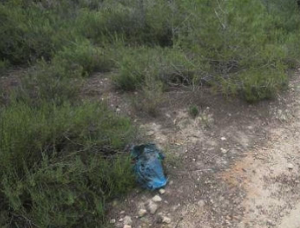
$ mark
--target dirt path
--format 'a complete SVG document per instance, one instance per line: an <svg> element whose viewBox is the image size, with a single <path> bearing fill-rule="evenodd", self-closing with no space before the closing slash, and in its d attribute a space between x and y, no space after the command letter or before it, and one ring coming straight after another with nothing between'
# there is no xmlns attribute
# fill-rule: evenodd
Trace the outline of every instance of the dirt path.
<svg viewBox="0 0 300 228"><path fill-rule="evenodd" d="M217 224L214 220L220 216L222 217L222 213L217 213L209 219L206 226L196 217L206 217L207 211L202 208L198 208L194 213L194 217L189 215L183 218L181 227L219 227L260 228L268 227L289 228L300 228L300 175L299 171L300 163L300 96L299 85L300 87L299 75L291 83L291 90L283 97L281 101L270 106L271 113L268 118L266 126L261 126L261 131L265 131L265 137L258 139L259 145L254 145L252 149L248 150L244 158L236 160L230 168L224 172L218 173L222 181L228 183L238 190L236 192L242 192L242 196L236 195L229 204L235 204L236 199L242 198L236 205L239 209L234 211L230 216L226 216L225 223L221 224ZM283 112L282 108L286 108ZM275 121L280 119L280 122ZM217 205L222 207L222 204Z"/></svg>
<svg viewBox="0 0 300 228"><path fill-rule="evenodd" d="M238 100L230 101L220 97L199 92L183 91L172 91L165 94L165 102L160 109L160 116L152 118L143 113L137 113L131 108L127 97L110 89L107 79L92 78L87 91L103 91L99 93L91 93L95 99L107 100L111 107L121 114L130 115L140 127L141 131L145 137L159 145L164 151L167 157L166 162L166 171L170 181L164 194L160 196L163 201L157 202L158 210L153 214L148 213L139 218L138 214L141 209L148 209L148 204L152 197L160 194L156 192L137 191L131 194L127 199L113 202L110 216L112 220L111 227L124 227L124 216L130 216L132 221L131 226L135 228L149 227L204 228L236 227L241 228L300 228L300 94L300 74L299 71L292 81L289 90L273 101L265 101L255 105L250 105ZM190 104L200 106L200 115L194 119L189 116L188 109ZM171 221L165 222L161 221L161 217L168 217Z"/></svg>

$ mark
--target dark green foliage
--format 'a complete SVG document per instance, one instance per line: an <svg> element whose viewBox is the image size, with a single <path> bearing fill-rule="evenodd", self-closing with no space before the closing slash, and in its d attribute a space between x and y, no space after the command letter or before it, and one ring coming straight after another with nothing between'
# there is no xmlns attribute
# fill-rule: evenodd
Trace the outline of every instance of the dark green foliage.
<svg viewBox="0 0 300 228"><path fill-rule="evenodd" d="M0 59L0 77L1 75L1 74L5 73L7 70L9 66L9 62L7 60L1 61Z"/></svg>
<svg viewBox="0 0 300 228"><path fill-rule="evenodd" d="M35 5L27 8L23 8L18 4L7 3L6 5L0 4L0 35L1 39L0 44L0 60L6 59L13 64L26 64L35 60L41 57L48 59L53 55L53 52L59 49L73 39L74 35L72 28L66 28L72 24L62 19L58 15L41 9Z"/></svg>
<svg viewBox="0 0 300 228"><path fill-rule="evenodd" d="M188 110L190 115L192 118L196 118L199 114L199 109L196 105L192 105L188 108L190 109Z"/></svg>
<svg viewBox="0 0 300 228"><path fill-rule="evenodd" d="M99 227L102 222L105 208L105 201L125 192L133 186L134 180L131 168L129 156L122 153L124 146L131 141L134 132L128 119L117 117L102 105L89 103L74 107L67 103L60 106L44 103L38 108L31 107L26 104L13 102L10 106L0 112L0 134L1 138L0 149L0 173L1 179L0 188L1 214L7 214L7 221L13 222L14 226L27 227L30 222L40 227L71 227L75 226L86 227Z"/></svg>
<svg viewBox="0 0 300 228"><path fill-rule="evenodd" d="M13 0L0 2L0 74L17 65L31 65L20 86L9 100L9 94L0 91L0 227L7 227L68 227L102 227L104 219L105 202L132 188L133 178L129 158L122 153L123 146L132 141L133 129L127 119L116 117L101 104L86 104L79 100L80 88L85 79L95 71L102 72L114 70L113 80L117 88L127 91L138 91L140 96L135 102L139 108L153 115L157 114L157 108L162 102L162 92L170 86L208 85L227 95L238 95L251 102L271 98L288 84L287 69L298 66L300 55L300 15L296 0L211 0L175 0L171 1L161 0L70 0L52 1ZM196 117L200 110L192 105L189 110L191 116Z"/></svg>
<svg viewBox="0 0 300 228"><path fill-rule="evenodd" d="M194 79L195 69L194 59L189 59L180 49L174 48L163 48L159 47L155 48L143 47L132 49L121 47L119 50L119 57L116 61L119 69L118 73L113 79L117 87L123 90L130 91L140 89L145 85L146 77L151 77L155 80L159 80L167 84L179 84L181 83L192 84Z"/></svg>
<svg viewBox="0 0 300 228"><path fill-rule="evenodd" d="M0 48L1 54L1 60L9 61L13 63L24 63L31 62L41 57L48 60L54 56L56 60L74 66L80 60L83 75L95 70L105 71L111 69L113 56L119 70L115 81L118 87L124 90L135 90L143 84L145 71L169 85L187 84L203 82L215 86L218 90L228 94L232 92L226 88L236 87L240 94L246 91L242 86L245 72L263 68L264 71L273 72L279 65L278 71L282 72L281 68L293 67L297 65L300 54L298 44L300 18L296 0L289 1L251 0L208 1L204 0L194 1L135 0L117 1L90 1L80 0L75 3L68 0L57 2L42 1L38 4L31 1L18 0L1 4L0 14L2 19ZM269 77L269 79L258 79L255 83L276 80L277 76L272 73L260 77ZM127 48L118 51L119 57L110 51L118 48L121 41ZM275 89L274 85L267 90L275 94L282 84L279 80ZM161 47L170 47L171 51L159 50ZM95 42L102 49L93 50ZM266 84L261 84L255 88L265 88ZM258 96L253 94L258 99L268 96ZM90 39L93 43L88 43L85 38ZM176 52L174 57L169 53Z"/></svg>
<svg viewBox="0 0 300 228"><path fill-rule="evenodd" d="M60 65L66 69L71 69L78 68L81 72L81 76L89 76L93 72L97 71L101 72L105 72L110 70L112 66L112 62L109 58L108 53L101 49L93 46L88 40L84 39L85 40L75 42L70 45L65 47L60 51L57 52L52 61L54 65Z"/></svg>

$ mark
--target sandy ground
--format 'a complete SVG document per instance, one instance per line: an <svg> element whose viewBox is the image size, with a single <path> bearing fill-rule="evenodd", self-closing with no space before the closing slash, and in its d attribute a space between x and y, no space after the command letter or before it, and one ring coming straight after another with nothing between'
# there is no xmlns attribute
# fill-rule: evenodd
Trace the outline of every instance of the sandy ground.
<svg viewBox="0 0 300 228"><path fill-rule="evenodd" d="M253 105L246 104L241 101L229 100L216 96L206 96L202 94L188 91L171 91L166 96L166 101L161 108L159 117L149 118L142 114L136 116L123 99L121 94L114 96L106 96L112 105L134 118L147 138L161 147L167 156L166 162L166 171L170 181L164 194L159 196L164 200L158 203L158 211L153 215L149 213L141 218L137 216L140 209L146 209L150 198L160 193L138 190L123 200L115 201L110 215L113 223L111 227L123 227L124 216L132 217L132 227L212 228L223 227L252 228L265 228L269 227L286 228L300 228L300 98L300 76L298 72L290 84L290 88L273 101L266 101ZM188 109L189 104L196 104L201 110L200 115L194 119L189 116ZM165 216L171 219L171 223L163 223L160 218Z"/></svg>

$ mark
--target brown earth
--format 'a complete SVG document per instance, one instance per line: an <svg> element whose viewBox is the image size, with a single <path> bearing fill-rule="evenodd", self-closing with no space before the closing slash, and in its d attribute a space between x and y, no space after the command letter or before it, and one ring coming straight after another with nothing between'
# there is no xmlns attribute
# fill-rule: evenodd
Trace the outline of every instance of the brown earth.
<svg viewBox="0 0 300 228"><path fill-rule="evenodd" d="M137 216L140 209L147 208L148 201L155 195L160 193L138 190L130 195L125 199L113 202L110 216L113 222L112 227L123 227L123 218L129 215L132 219L132 227L217 228L221 227L260 228L274 227L281 228L300 228L300 176L299 172L300 162L300 72L291 81L289 89L272 101L265 101L251 105L236 99L229 100L217 95L213 95L202 90L192 91L187 88L174 90L165 93L164 102L159 109L159 114L155 119L142 112L138 112L132 108L130 101L139 94L123 94L114 91L109 80L100 75L95 75L86 86L84 90L86 96L107 101L114 110L122 115L128 115L135 120L140 129L143 138L158 144L167 156L165 166L169 181L165 194L161 195L163 201L158 203L159 208L154 215L148 214L141 218ZM188 109L190 104L197 105L200 109L200 115L194 119L189 116ZM165 224L160 221L163 215L171 218L171 224Z"/></svg>
<svg viewBox="0 0 300 228"><path fill-rule="evenodd" d="M158 111L158 115L154 118L143 112L135 110L132 106L132 100L139 97L139 93L126 94L115 91L108 75L97 74L90 78L82 89L83 98L107 102L111 108L121 115L126 115L131 117L140 129L140 139L144 142L150 141L159 145L166 155L165 168L169 181L166 187L157 211L154 215L148 213L140 219L137 215L140 209L147 208L147 202L159 192L150 192L138 189L124 199L116 200L110 205L111 211L108 216L112 219L111 227L123 227L124 216L131 216L133 227L214 228L226 227L249 228L300 228L300 98L300 71L295 74L290 83L289 89L272 101L265 101L251 105L237 99L230 99L211 94L203 88L193 91L189 88L174 89L165 93L163 98L163 102ZM18 77L9 77L0 79L2 87L12 87L18 84ZM197 105L201 113L194 119L189 116L188 109L189 105ZM161 222L162 215L171 218L171 223L167 224Z"/></svg>

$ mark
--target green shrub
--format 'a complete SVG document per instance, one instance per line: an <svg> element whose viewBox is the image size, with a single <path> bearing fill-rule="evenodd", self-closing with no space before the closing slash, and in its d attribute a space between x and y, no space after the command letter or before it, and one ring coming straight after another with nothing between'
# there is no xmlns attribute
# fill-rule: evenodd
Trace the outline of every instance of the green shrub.
<svg viewBox="0 0 300 228"><path fill-rule="evenodd" d="M30 103L34 103L42 101L46 101L54 103L59 104L63 103L65 101L69 101L73 103L77 101L79 94L80 88L83 82L82 77L82 67L76 65L72 68L66 68L63 64L59 63L54 64L50 64L44 61L39 61L37 65L29 70L29 71L22 80L22 85L17 89L17 98Z"/></svg>
<svg viewBox="0 0 300 228"><path fill-rule="evenodd" d="M151 77L155 80L163 81L165 84L180 83L192 84L196 68L192 59L190 60L180 49L166 48L155 48L141 47L134 49L126 49L126 48L119 50L121 58L116 60L119 72L113 79L117 87L123 90L130 91L138 89L141 89L144 84L146 76Z"/></svg>
<svg viewBox="0 0 300 228"><path fill-rule="evenodd" d="M14 64L23 64L41 56L48 58L53 50L51 39L52 36L56 31L50 26L51 22L50 22L47 14L40 12L33 8L26 10L16 6L12 7L1 4L0 7L0 35L1 39L0 44L0 58L8 60Z"/></svg>
<svg viewBox="0 0 300 228"><path fill-rule="evenodd" d="M54 65L62 65L65 69L81 68L82 76L89 76L92 72L99 71L104 72L109 70L112 66L112 62L109 57L104 51L99 48L95 47L87 40L80 41L82 42L77 41L71 45L64 47L63 50L57 52L52 61Z"/></svg>
<svg viewBox="0 0 300 228"><path fill-rule="evenodd" d="M58 104L63 102L66 100L70 101L74 103L78 97L80 88L83 82L83 77L89 76L93 71L108 71L112 63L104 53L99 49L95 48L87 41L85 42L79 42L65 48L57 53L53 58L51 62L47 62L43 60L39 61L28 73L22 80L22 86L19 90L19 95L20 99L32 101L32 100L46 100Z"/></svg>
<svg viewBox="0 0 300 228"><path fill-rule="evenodd" d="M9 224L18 227L26 227L31 224L41 227L101 227L105 209L105 202L113 197L117 197L132 187L134 182L129 156L122 153L123 147L133 139L134 130L128 119L118 117L106 109L103 105L87 103L77 106L66 104L60 106L44 103L38 107L31 107L24 103L13 103L0 112L0 136L1 140L0 147L0 175L1 179L0 186L0 217L6 215L6 219L1 219L0 223L2 227Z"/></svg>
<svg viewBox="0 0 300 228"><path fill-rule="evenodd" d="M195 105L190 105L188 110L189 114L192 118L196 118L199 114L199 108Z"/></svg>
<svg viewBox="0 0 300 228"><path fill-rule="evenodd" d="M1 74L5 73L7 70L7 69L9 66L10 65L8 61L6 60L1 61L0 59L0 77L1 75Z"/></svg>
<svg viewBox="0 0 300 228"><path fill-rule="evenodd" d="M176 26L174 23L180 21L175 17L175 12L172 11L172 8L169 3L161 0L151 1L145 1L136 0L132 1L125 1L121 2L113 1L105 1L97 11L91 11L87 9L81 9L77 19L77 23L80 33L98 43L111 42L117 39L123 39L127 42L133 44L169 46L172 46L173 40L173 30L172 28Z"/></svg>
<svg viewBox="0 0 300 228"><path fill-rule="evenodd" d="M292 10L296 2L285 3L284 13L276 13L280 7L276 10L269 10L264 6L260 0L248 1L229 0L231 1L211 1L208 5L206 1L198 1L194 3L187 1L181 4L183 11L187 11L189 18L187 22L182 24L179 29L177 44L185 50L189 50L198 56L198 68L202 70L204 74L208 76L210 85L217 85L221 87L221 91L227 93L229 88L237 89L242 96L251 101L263 99L273 96L279 89L284 87L287 75L284 70L287 66L291 66L295 65L295 58L298 54L295 48L297 44L294 33L298 29L295 22L300 19L300 15L294 10ZM287 21L283 19L291 12L291 20ZM280 2L272 3L273 6ZM282 21L280 25L277 22ZM293 29L290 25L294 25Z"/></svg>
<svg viewBox="0 0 300 228"><path fill-rule="evenodd" d="M145 78L145 81L143 86L139 91L137 94L135 94L132 100L133 107L138 111L142 111L144 115L146 113L154 117L158 115L158 109L164 101L163 94L163 83L160 81L156 79L151 75L147 75Z"/></svg>

